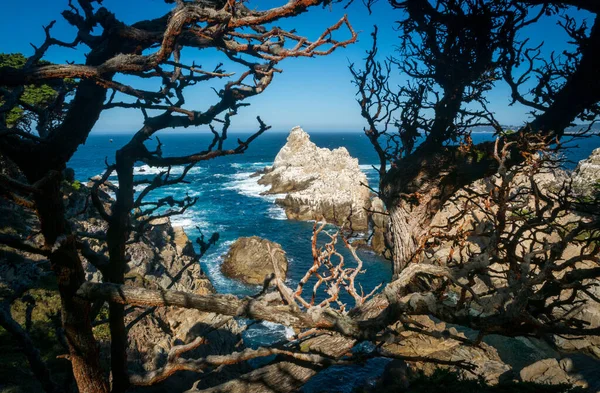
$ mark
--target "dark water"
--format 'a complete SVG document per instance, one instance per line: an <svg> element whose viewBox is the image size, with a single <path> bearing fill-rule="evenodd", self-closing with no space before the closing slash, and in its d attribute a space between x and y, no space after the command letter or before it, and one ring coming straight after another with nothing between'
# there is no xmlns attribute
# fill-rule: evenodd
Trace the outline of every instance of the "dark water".
<svg viewBox="0 0 600 393"><path fill-rule="evenodd" d="M190 183L164 188L150 196L157 199L168 194L178 197L188 194L199 198L197 203L183 215L173 219L173 224L183 226L192 241L202 233L209 236L214 232L220 232L220 241L201 259L201 265L219 292L243 295L258 293L259 287L247 286L223 276L220 270L221 258L235 239L242 236L259 236L280 243L286 252L289 261L288 284L293 287L312 264L311 249L311 238L313 223L287 220L282 209L274 204L275 196L260 196L266 188L257 184L256 179L249 177L252 173L271 164L279 150L286 143L287 133L274 132L263 135L254 141L246 153L238 156L221 157L211 161L201 163L188 174L187 179ZM90 136L86 144L79 149L70 163L80 181L84 181L103 172L105 157L113 163L115 151L129 141L130 136L101 134ZM377 163L376 155L363 133L322 132L312 134L310 139L319 146L332 149L342 146L346 147L352 156L357 158L372 187L377 187L377 177L372 165ZM333 368L307 385L305 391L321 391L325 382L328 391L347 392L359 381L364 382L382 370L384 364L375 359L364 366ZM204 150L210 141L208 134L165 134L160 136L164 155L184 155ZM359 251L366 271L360 278L360 282L366 293L382 282L388 282L392 276L390 263L368 251ZM246 333L246 341L253 345L279 340L290 334L281 326L268 323L253 325ZM573 168L579 160L588 157L592 150L600 145L600 137L579 141L579 147L567 151L568 167ZM144 167L140 164L135 171L139 178L157 173L160 169ZM492 134L473 134L474 143L491 139ZM235 147L237 138L245 139L248 135L232 134L229 141L229 147ZM153 148L154 142L150 141L148 146ZM114 176L111 181L118 181Z"/></svg>

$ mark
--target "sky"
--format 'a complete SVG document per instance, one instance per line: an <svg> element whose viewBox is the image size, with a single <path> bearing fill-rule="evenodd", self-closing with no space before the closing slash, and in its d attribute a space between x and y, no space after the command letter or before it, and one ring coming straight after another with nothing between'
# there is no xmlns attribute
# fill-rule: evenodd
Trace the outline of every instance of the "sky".
<svg viewBox="0 0 600 393"><path fill-rule="evenodd" d="M250 107L242 108L232 122L232 131L251 131L256 128L256 119L258 115L275 130L286 131L299 124L307 131L360 131L365 126L356 99L356 87L352 84L348 64L355 63L360 67L371 44L370 34L375 24L379 27L379 52L381 59L394 53L399 42L395 28L395 21L402 18L402 11L392 9L386 1L379 1L370 15L360 1L356 0L347 10L338 4L328 8L315 7L300 16L276 23L283 28L295 28L299 34L314 39L346 13L352 25L359 34L358 42L324 57L286 59L278 65L284 72L277 75L265 92L249 100ZM61 11L68 8L66 0L30 0L26 3L13 0L2 0L0 7L0 53L21 52L29 56L33 50L30 44L40 45L44 38L43 26L54 20L58 21L51 33L57 38L67 41L73 41L75 30L62 19ZM104 0L103 5L115 14L118 19L128 23L162 16L173 7L161 0ZM142 126L142 114L136 110L112 109L103 112L93 132L134 132ZM502 124L518 125L527 120L527 108L508 106L508 88L501 84L489 93L490 108ZM566 46L566 37L554 20L544 20L526 33L533 43L545 43L544 50L548 52L552 50L560 51ZM226 71L240 71L239 67L232 66L223 54L208 50L185 50L182 55L184 64L194 62L207 70L222 61ZM209 87L221 88L223 81L208 85L195 87L186 94L186 108L199 110L207 108L218 99ZM85 47L73 49L53 47L44 59L62 64L67 61L84 62ZM261 9L284 4L286 0L255 0L250 3ZM157 85L126 78L119 79L124 82L135 82L137 87L158 90ZM400 84L406 77L396 74L394 81ZM345 31L338 38L350 37ZM580 13L581 19L588 16Z"/></svg>

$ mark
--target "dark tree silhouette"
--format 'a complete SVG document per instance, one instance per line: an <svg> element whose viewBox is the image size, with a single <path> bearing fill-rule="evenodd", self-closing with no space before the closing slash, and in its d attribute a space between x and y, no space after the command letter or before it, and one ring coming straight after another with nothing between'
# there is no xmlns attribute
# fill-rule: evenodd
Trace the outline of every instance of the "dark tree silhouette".
<svg viewBox="0 0 600 393"><path fill-rule="evenodd" d="M2 245L48 258L57 277L63 326L75 379L80 392L122 392L131 386L153 385L180 371L203 373L218 372L223 366L258 358L278 357L270 364L213 389L221 391L261 388L285 392L294 391L324 367L359 363L374 357L398 358L410 362L432 362L474 370L468 359L447 360L418 356L402 356L386 349L387 344L401 342L406 331L477 346L487 333L543 337L600 334L577 314L578 308L598 299L590 290L600 275L598 256L600 240L597 194L585 199L573 193L569 182L557 183L556 189L542 190L536 177L555 162L547 153L549 144L564 133L564 129L550 128L550 116L572 117L593 115L596 91L583 97L578 109L560 111L563 91L577 92L583 82L598 83L587 73L596 60L592 57L594 30L579 29L568 18L565 25L581 49L565 62L548 62L534 95L520 93L525 77L513 77L529 59L535 64L537 56L514 38L519 29L536 21L545 12L559 12L563 7L549 6L529 12L530 2L439 1L434 4L413 0L391 3L398 8L405 8L409 17L401 22L402 52L416 61L376 63L376 44L368 57L365 71L354 70L364 117L370 122L367 134L380 155L381 192L391 213L396 276L379 294L364 294L357 286L363 264L342 232L329 233L316 224L313 236L313 265L294 291L286 285L276 268L266 283L274 282L276 291L265 289L251 298L219 294L201 295L164 288L154 289L123 285L128 241L142 235L151 220L181 213L195 202L193 197L152 199L147 196L156 188L181 182L196 163L217 157L242 153L268 126L258 118L258 130L249 139L227 149L226 142L231 121L246 99L265 91L279 71L277 62L289 57L326 55L357 40L356 34L345 17L312 42L294 32L266 26L328 1L294 0L266 11L252 11L241 1L175 1L174 10L161 18L126 25L95 1L80 0L62 15L79 31L73 43L60 42L51 37L48 26L46 40L24 64L0 68L1 103L0 153L17 167L15 176L0 175L0 193L37 213L46 245L40 248L27 241L27 233L0 235ZM147 307L147 313L164 306L190 308L227 316L280 323L296 330L291 343L200 358L183 357L206 342L202 336L172 348L163 364L155 370L130 375L126 362L127 326L123 323L127 307ZM108 224L107 234L75 233L66 218L61 184L66 163L88 135L102 111L117 107L141 110L145 122L91 186L90 202ZM486 107L485 94L493 82L503 77L512 85L515 100L537 105L535 120L521 132L484 145L473 146L468 137L469 128L482 123L500 128ZM30 109L22 99L26 85L52 85L59 100L61 84L74 83L74 96L58 103L57 120L35 133L4 117L17 107L34 117L53 103ZM214 137L207 149L188 156L166 157L158 137L153 148L148 141L161 129L208 125ZM48 392L58 390L42 360L23 329L2 308L0 323L22 344L33 371ZM91 326L102 303L108 302L111 352L110 379L100 365L98 349ZM228 60L246 69L241 75L232 76L221 65L210 71L184 60L184 49L220 49ZM213 105L201 111L187 108L185 90L202 81L226 79ZM52 45L88 47L86 64L40 64L45 51ZM432 332L414 319L422 314L477 329L481 333L475 341L449 332ZM431 217L452 196L461 208L445 228L430 228ZM416 79L398 93L388 87L389 73L396 63ZM474 251L464 241L480 226L468 218L476 210L488 230L481 234L486 246ZM339 356L303 352L307 340L324 336ZM137 162L164 169L154 177L139 181L132 174ZM82 257L101 271L105 282L85 282ZM122 75L158 82L155 92L120 82ZM114 172L119 180L115 201L108 204L101 192ZM487 188L455 193L461 186L493 173ZM445 242L455 245L444 265L437 260L435 249ZM374 343L372 351L349 351L364 339ZM308 300L303 287L312 276L318 280ZM350 250L351 260L346 260L335 248L340 241ZM102 243L104 252L92 252L91 239ZM391 132L396 111L400 113L397 133ZM416 146L419 131L426 131L425 143ZM563 5L586 5L593 12L592 3L571 1ZM351 307L340 299L343 292L355 303ZM200 242L202 253L216 237ZM321 248L316 241L319 234L328 238ZM317 291L324 291L324 301L315 302ZM525 68L525 75L537 72L538 67ZM548 248L548 235L559 239ZM405 266L412 257L424 262ZM184 167L181 175L172 170L175 165ZM572 244L579 252L570 255Z"/></svg>
<svg viewBox="0 0 600 393"><path fill-rule="evenodd" d="M19 203L36 209L46 247L37 251L17 236L3 238L3 244L48 256L57 278L62 304L63 325L70 349L70 359L80 392L109 392L109 383L100 367L98 349L90 328L94 312L87 301L74 295L85 279L79 251L102 272L104 280L117 284L123 284L126 244L132 232L142 232L150 220L183 212L196 201L191 197L146 202L144 198L154 189L183 181L186 174L196 163L217 157L243 153L251 142L269 127L258 118L258 132L232 149L225 146L230 121L247 99L263 92L281 70L276 65L285 58L322 56L354 42L357 36L345 16L313 40L268 24L303 13L311 7L331 3L317 0L296 0L262 11L251 10L241 1L175 1L173 10L158 18L128 25L119 20L97 0L79 0L62 13L63 18L78 31L72 42L63 42L52 37L51 32L54 22L45 27L46 39L23 64L4 64L0 69L0 153L16 166L23 179L1 176L0 183L3 193ZM114 164L107 165L107 171L92 190L92 202L108 224L108 232L98 240L106 242L108 259L90 252L86 237L72 232L66 219L61 184L66 164L80 145L84 143L102 112L113 108L128 108L141 110L144 116L143 125L130 141L117 152ZM162 129L209 125L214 122L222 123L221 132L210 126L215 138L205 150L188 156L163 157L160 142L155 150L150 150L144 143ZM111 302L110 311L112 392L125 391L129 383L126 360L127 337L124 321L124 306ZM185 90L199 83L217 79L226 80L213 105L203 109L191 109L186 105ZM225 60L246 70L239 75L227 73L221 64L211 70L203 69L182 55L183 48L200 50L216 49L222 52ZM86 48L86 64L49 64L41 60L51 46ZM114 171L118 176L119 184L114 205L107 211L98 196L98 189ZM166 169L151 181L134 181L133 166L139 161ZM47 102L33 103L26 99L29 90L49 85L55 93L49 95ZM37 123L36 132L24 127L25 123L11 120L15 110ZM134 85L141 80L150 80L157 84L156 91L144 90ZM185 165L182 176L172 176L172 165ZM133 186L146 186L136 198ZM129 85L122 82L120 76L128 76Z"/></svg>
<svg viewBox="0 0 600 393"><path fill-rule="evenodd" d="M377 61L376 30L373 48L369 51L364 68L350 67L357 87L362 116L368 121L365 132L379 156L380 194L390 214L389 246L392 252L395 274L399 274L415 256L425 239L431 220L445 202L461 187L495 172L498 163L493 158L493 143L472 144L469 134L477 126L488 126L502 134L502 127L487 106L486 94L494 86L505 81L512 90L512 103L532 107L532 119L520 127L519 133L543 133L551 144L562 137L566 129L575 122L593 122L598 114L599 92L598 57L594 54L600 47L597 13L599 8L594 2L576 1L493 1L449 0L425 1L390 1L392 7L402 11L403 18L399 22L400 43L399 56L381 63ZM519 38L519 33L545 16L560 17L560 25L570 37L572 50L544 58L539 47L532 47L528 39ZM568 16L569 9L574 6L590 11L595 19L592 26ZM397 69L412 79L397 90L389 86L390 73ZM375 2L366 2L370 8ZM521 156L516 152L515 161Z"/></svg>

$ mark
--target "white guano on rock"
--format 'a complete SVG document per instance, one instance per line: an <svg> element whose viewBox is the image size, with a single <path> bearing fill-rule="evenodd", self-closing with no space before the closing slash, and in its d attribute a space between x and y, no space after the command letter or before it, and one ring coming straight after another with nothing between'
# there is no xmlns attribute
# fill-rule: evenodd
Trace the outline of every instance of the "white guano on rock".
<svg viewBox="0 0 600 393"><path fill-rule="evenodd" d="M286 143L276 156L273 166L260 179L258 183L271 186L268 194L286 194L285 197L277 199L277 203L284 208L288 219L307 220L322 220L342 226L349 217L354 230L368 230L368 217L367 210L370 206L370 193L366 176L360 169L358 159L351 157L344 146L334 149L320 148L310 141L310 137L299 125L290 132Z"/></svg>

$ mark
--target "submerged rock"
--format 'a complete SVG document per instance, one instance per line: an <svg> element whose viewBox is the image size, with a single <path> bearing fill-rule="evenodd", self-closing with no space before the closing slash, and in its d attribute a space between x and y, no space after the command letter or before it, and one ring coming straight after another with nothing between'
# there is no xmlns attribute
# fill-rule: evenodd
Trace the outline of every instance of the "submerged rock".
<svg viewBox="0 0 600 393"><path fill-rule="evenodd" d="M298 126L292 129L284 146L276 156L273 167L258 180L260 184L272 186L267 193L274 194L288 194L284 197L277 199L277 203L283 207L289 219L304 220L324 220L339 225L344 225L349 217L354 230L368 230L368 217L366 209L370 208L370 193L366 176L360 169L356 158L351 157L346 148L342 147L332 150L318 147L310 140L310 136Z"/></svg>
<svg viewBox="0 0 600 393"><path fill-rule="evenodd" d="M288 268L288 262L284 252L279 244L256 236L252 237L241 237L234 242L225 256L221 268L223 273L227 276L231 278L237 279L245 283L259 285L263 283L266 278L274 274L273 264L268 249L275 250L274 259L283 278L285 278Z"/></svg>

